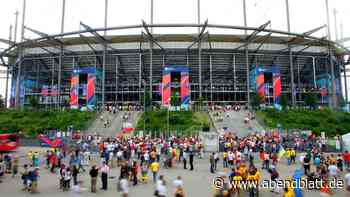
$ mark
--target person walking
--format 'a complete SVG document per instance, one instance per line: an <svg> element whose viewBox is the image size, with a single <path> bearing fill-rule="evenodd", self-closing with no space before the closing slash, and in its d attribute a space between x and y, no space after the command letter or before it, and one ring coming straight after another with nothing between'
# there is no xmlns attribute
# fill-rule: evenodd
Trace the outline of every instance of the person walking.
<svg viewBox="0 0 350 197"><path fill-rule="evenodd" d="M119 191L122 195L122 197L128 197L128 181L126 176L124 174L119 181L119 186L120 190Z"/></svg>
<svg viewBox="0 0 350 197"><path fill-rule="evenodd" d="M104 161L102 166L101 169L101 175L102 187L101 189L105 191L108 189L108 174L110 169L109 168L109 167L105 161Z"/></svg>
<svg viewBox="0 0 350 197"><path fill-rule="evenodd" d="M189 155L190 170L191 171L195 170L194 169L193 165L194 155L193 151L191 151Z"/></svg>
<svg viewBox="0 0 350 197"><path fill-rule="evenodd" d="M345 187L347 191L348 194L350 194L350 169L347 169L347 173L346 173L344 178L345 182Z"/></svg>
<svg viewBox="0 0 350 197"><path fill-rule="evenodd" d="M72 172L73 181L73 185L77 185L78 183L78 179L79 169L76 164L75 166L74 164Z"/></svg>
<svg viewBox="0 0 350 197"><path fill-rule="evenodd" d="M64 175L64 185L63 189L64 191L68 191L70 188L70 183L72 174L70 169L68 166Z"/></svg>
<svg viewBox="0 0 350 197"><path fill-rule="evenodd" d="M98 170L95 165L93 166L92 167L89 173L89 174L91 178L91 191L92 193L96 193L97 178L98 174Z"/></svg>
<svg viewBox="0 0 350 197"><path fill-rule="evenodd" d="M215 151L214 158L214 168L215 172L217 169L217 164L219 160L219 154L216 152Z"/></svg>
<svg viewBox="0 0 350 197"><path fill-rule="evenodd" d="M210 171L211 173L215 173L214 170L214 164L215 166L214 162L215 164L214 157L215 153L212 153L209 157L210 167Z"/></svg>
<svg viewBox="0 0 350 197"><path fill-rule="evenodd" d="M173 181L174 191L174 197L183 197L185 196L183 188L183 182L181 176L179 176Z"/></svg>
<svg viewBox="0 0 350 197"><path fill-rule="evenodd" d="M157 178L160 166L158 162L156 161L154 161L150 166L151 172L152 170L153 178L153 182L155 183L157 182Z"/></svg>
<svg viewBox="0 0 350 197"><path fill-rule="evenodd" d="M183 151L182 156L183 163L184 169L187 169L187 152L185 151Z"/></svg>
<svg viewBox="0 0 350 197"><path fill-rule="evenodd" d="M167 195L166 181L163 179L161 181L160 179L160 184L157 185L158 197L166 197Z"/></svg>
<svg viewBox="0 0 350 197"><path fill-rule="evenodd" d="M13 178L16 177L16 176L18 172L19 159L18 156L15 156L12 162L12 176Z"/></svg>
<svg viewBox="0 0 350 197"><path fill-rule="evenodd" d="M131 173L132 178L133 182L134 187L136 184L137 186L138 180L137 176L139 167L136 161L134 161L132 166Z"/></svg>

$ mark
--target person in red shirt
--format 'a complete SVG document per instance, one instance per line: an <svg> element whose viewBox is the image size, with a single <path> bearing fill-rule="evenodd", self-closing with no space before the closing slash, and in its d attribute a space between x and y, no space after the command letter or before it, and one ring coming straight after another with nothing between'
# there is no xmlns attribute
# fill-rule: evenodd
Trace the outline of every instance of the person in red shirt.
<svg viewBox="0 0 350 197"><path fill-rule="evenodd" d="M350 165L350 153L347 151L345 151L343 155L343 159L345 163L346 168L349 169Z"/></svg>
<svg viewBox="0 0 350 197"><path fill-rule="evenodd" d="M131 175L133 180L133 184L134 186L137 185L138 181L137 177L138 171L139 166L138 165L136 161L134 161L132 166L131 173L132 173Z"/></svg>

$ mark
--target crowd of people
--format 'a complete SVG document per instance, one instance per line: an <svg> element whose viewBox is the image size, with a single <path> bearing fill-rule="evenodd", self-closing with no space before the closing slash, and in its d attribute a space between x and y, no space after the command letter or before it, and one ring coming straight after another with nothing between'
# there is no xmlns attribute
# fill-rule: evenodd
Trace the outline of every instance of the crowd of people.
<svg viewBox="0 0 350 197"><path fill-rule="evenodd" d="M166 169L176 168L178 169L192 171L196 168L194 160L201 159L201 163L208 163L208 173L216 174L222 181L222 187L213 189L215 197L223 197L249 195L251 197L259 196L259 187L239 187L242 182L249 181L259 184L262 180L263 174L268 174L271 181L286 180L294 180L304 178L308 180L322 180L326 185L320 185L317 189L321 196L332 196L332 189L326 184L333 179L345 179L345 188L350 195L350 152L325 153L322 139L312 134L304 138L295 134L281 135L277 130L269 132L253 132L243 137L239 137L233 132L225 132L219 136L219 152L205 153L203 142L198 137L181 137L173 136L168 138L144 136L123 136L107 138L96 135L82 136L81 140L73 146L65 146L58 148L53 148L41 153L37 151L29 151L25 157L21 158L13 154L0 154L0 183L5 175L10 174L15 178L19 174L23 186L23 190L32 193L38 192L38 188L40 176L40 170L46 170L57 176L58 189L64 192L71 191L77 193L81 192L82 174L87 173L90 178L89 191L93 193L110 190L111 181L115 180L118 192L124 197L128 197L130 188L143 184L153 184L155 189L153 195L161 197L167 196L170 185L165 181L172 177L173 196L178 197L190 196L185 191L184 182L181 176L169 177L165 174ZM298 187L293 188L289 185L282 188L272 187L270 191L284 197L301 197L307 190ZM281 177L280 164L296 169L292 177ZM117 176L112 175L112 169L119 171ZM98 189L98 182L102 184Z"/></svg>

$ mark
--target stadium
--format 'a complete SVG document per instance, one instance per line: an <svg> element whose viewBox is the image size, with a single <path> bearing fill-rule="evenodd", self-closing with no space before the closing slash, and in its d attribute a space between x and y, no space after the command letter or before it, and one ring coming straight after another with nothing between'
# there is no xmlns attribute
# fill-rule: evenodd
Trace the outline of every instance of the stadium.
<svg viewBox="0 0 350 197"><path fill-rule="evenodd" d="M31 31L41 37L13 44L1 53L2 62L8 66L12 76L10 106L22 106L30 104L30 98L36 98L40 105L49 107L92 108L106 104L142 104L144 97L148 95L154 105L168 106L173 105L188 109L197 102L220 104L232 104L239 103L243 105L251 102L253 96L256 92L263 97L267 106L279 106L282 95L285 95L291 105L303 105L306 94L313 93L317 96L318 104L336 106L342 99L341 79L345 64L343 56L348 53L347 49L336 43L325 38L313 37L314 33L324 28L324 26L303 33L293 33L269 28L270 21L258 27L236 26L211 24L207 21L201 24L149 24L145 22L135 25L95 28L82 23L79 31L50 35L25 27L26 31ZM197 34L154 34L154 29L188 28L199 29ZM112 35L110 31L116 32L131 29L139 31L140 35ZM241 34L211 34L210 29L223 29ZM3 60L8 58L8 64Z"/></svg>

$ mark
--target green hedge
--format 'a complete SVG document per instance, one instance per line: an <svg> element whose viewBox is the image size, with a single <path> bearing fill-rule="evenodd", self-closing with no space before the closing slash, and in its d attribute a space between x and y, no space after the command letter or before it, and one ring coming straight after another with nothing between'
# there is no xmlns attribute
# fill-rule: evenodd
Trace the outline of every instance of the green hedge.
<svg viewBox="0 0 350 197"><path fill-rule="evenodd" d="M177 131L183 135L187 135L195 131L199 131L203 129L209 130L212 125L208 114L202 112L180 111L173 111L169 113L169 131ZM154 132L158 134L162 132L166 132L168 129L168 110L160 110L158 111L150 111L143 113L137 124L136 130L144 130L145 127L146 132ZM144 122L147 123L144 128Z"/></svg>
<svg viewBox="0 0 350 197"><path fill-rule="evenodd" d="M22 111L12 110L6 110L4 111L0 111L0 132L17 132L21 131L24 135L32 137L37 135L37 134L49 129L56 130L67 130L67 126L73 125L75 129L80 130L86 128L89 124L96 116L96 112L81 112L76 110L64 111L34 111L26 110Z"/></svg>
<svg viewBox="0 0 350 197"><path fill-rule="evenodd" d="M318 136L322 131L326 132L328 136L332 136L338 134L345 134L350 132L350 115L349 113L333 111L329 109L316 110L298 109L294 109L286 111L279 111L272 109L268 109L264 111L258 111L257 114L269 128L276 128L277 124L281 124L283 128L288 129L302 129L314 131Z"/></svg>

